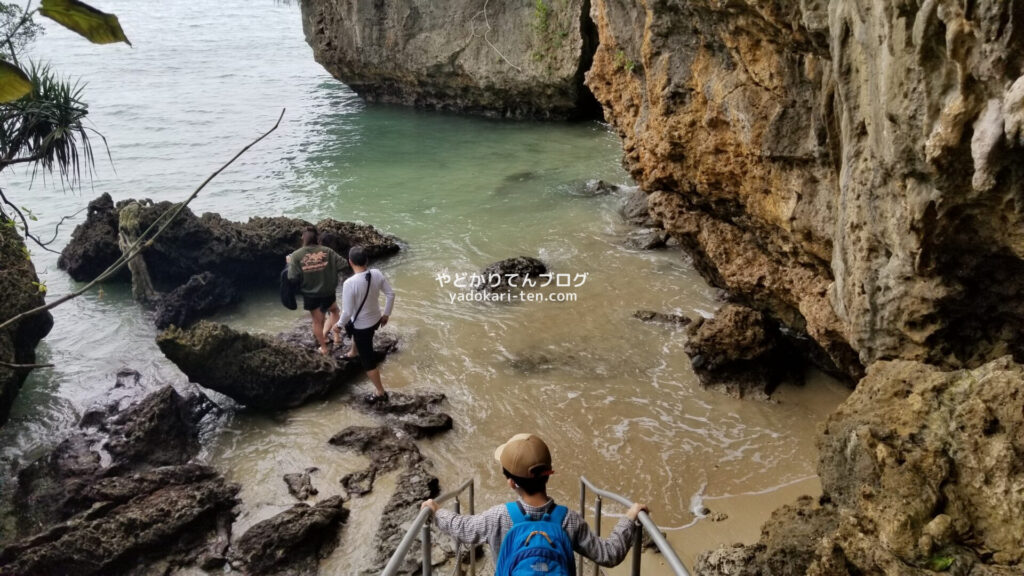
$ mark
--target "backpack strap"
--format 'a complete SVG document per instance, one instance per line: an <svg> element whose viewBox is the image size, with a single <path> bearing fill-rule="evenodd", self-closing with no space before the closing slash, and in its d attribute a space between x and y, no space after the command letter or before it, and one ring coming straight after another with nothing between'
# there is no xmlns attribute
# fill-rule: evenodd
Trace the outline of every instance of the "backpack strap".
<svg viewBox="0 0 1024 576"><path fill-rule="evenodd" d="M564 522L567 515L568 511L567 507L563 505L557 505L550 513L550 521L556 524L560 527L564 526Z"/></svg>
<svg viewBox="0 0 1024 576"><path fill-rule="evenodd" d="M527 519L519 507L518 502L506 502L506 508L512 522L513 526L526 522Z"/></svg>

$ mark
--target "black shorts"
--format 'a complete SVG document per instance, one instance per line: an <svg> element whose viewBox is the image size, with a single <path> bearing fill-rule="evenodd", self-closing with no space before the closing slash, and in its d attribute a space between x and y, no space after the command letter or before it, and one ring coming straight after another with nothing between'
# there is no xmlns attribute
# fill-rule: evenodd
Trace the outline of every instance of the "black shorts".
<svg viewBox="0 0 1024 576"><path fill-rule="evenodd" d="M311 296L303 295L303 309L307 311L318 309L325 313L336 303L336 295L324 296Z"/></svg>
<svg viewBox="0 0 1024 576"><path fill-rule="evenodd" d="M377 355L373 348L373 338L376 331L379 326L379 322L371 327L362 329L358 328L353 330L352 338L357 351L360 362L366 371L374 370L377 367L378 361Z"/></svg>

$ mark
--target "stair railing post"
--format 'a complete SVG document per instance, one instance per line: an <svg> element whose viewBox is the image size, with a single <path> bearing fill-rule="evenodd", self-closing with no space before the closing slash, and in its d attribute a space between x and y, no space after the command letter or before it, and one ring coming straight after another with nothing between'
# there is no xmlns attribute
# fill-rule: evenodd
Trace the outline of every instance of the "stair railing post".
<svg viewBox="0 0 1024 576"><path fill-rule="evenodd" d="M456 561L456 568L455 572L456 576L463 576L464 573L462 565L462 557L460 548L460 544L456 539L456 553L455 557ZM461 508L460 500L457 496L454 501L454 511L456 515L460 514Z"/></svg>
<svg viewBox="0 0 1024 576"><path fill-rule="evenodd" d="M431 555L432 557L431 528L429 520L423 527L422 532L422 567L421 571L423 576L432 576L432 568Z"/></svg>
<svg viewBox="0 0 1024 576"><path fill-rule="evenodd" d="M599 493L595 499L595 519L594 524L595 536L599 538L601 533L602 499ZM593 572L593 576L599 576L599 565L594 561Z"/></svg>
<svg viewBox="0 0 1024 576"><path fill-rule="evenodd" d="M644 529L638 521L634 521L634 530L635 528L633 547L632 570L632 576L640 576L641 570L642 544Z"/></svg>
<svg viewBox="0 0 1024 576"><path fill-rule="evenodd" d="M475 478L472 478L468 487L469 503L469 514L471 515L475 514ZM470 559L470 576L476 576L476 550L477 546L474 544L470 544L470 551L469 555Z"/></svg>
<svg viewBox="0 0 1024 576"><path fill-rule="evenodd" d="M581 519L585 524L585 510L586 486L581 476L580 483L580 489L579 510ZM583 576L584 569L583 562L584 558L582 554L578 554L577 570L578 576Z"/></svg>

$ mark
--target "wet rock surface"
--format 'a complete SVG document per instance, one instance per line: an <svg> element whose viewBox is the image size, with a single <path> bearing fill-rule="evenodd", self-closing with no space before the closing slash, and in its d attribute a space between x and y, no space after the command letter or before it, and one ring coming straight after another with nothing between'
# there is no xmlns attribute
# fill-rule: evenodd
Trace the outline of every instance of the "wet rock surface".
<svg viewBox="0 0 1024 576"><path fill-rule="evenodd" d="M231 556L232 564L246 574L257 576L313 576L319 573L319 561L326 556L337 546L340 527L350 515L340 496L333 496L311 506L302 502L273 517L258 523L245 532L232 547Z"/></svg>
<svg viewBox="0 0 1024 576"><path fill-rule="evenodd" d="M137 400L115 399L109 406L91 411L83 425L48 454L19 472L15 501L19 514L18 539L0 550L0 571L6 574L130 574L146 569L161 570L205 564L223 555L239 487L229 483L212 468L191 462L198 450L199 424L213 406L198 390L182 395L167 385L151 393L145 386L137 386ZM126 386L137 385L138 379L127 371L123 377Z"/></svg>
<svg viewBox="0 0 1024 576"><path fill-rule="evenodd" d="M1024 367L1005 357L973 370L947 371L910 360L874 363L855 391L828 420L819 442L819 474L824 494L821 514L791 514L783 522L774 516L757 546L716 555L735 559L708 563L704 574L776 574L766 568L779 560L764 553L773 542L793 539L811 542L785 553L800 558L809 575L907 574L924 576L939 571L955 574L987 575L1020 574L1024 568L1024 523L1020 523L1020 510L1024 508L1024 470L1018 464L1024 451L1024 396L1020 384L1024 376ZM733 565L745 557L746 571L719 570L710 564Z"/></svg>
<svg viewBox="0 0 1024 576"><path fill-rule="evenodd" d="M179 286L195 275L210 271L238 286L253 281L274 284L285 265L284 257L300 245L301 230L310 223L302 220L280 217L267 218L255 217L244 223L230 221L213 212L197 216L186 208L142 256L154 281L160 285ZM78 281L90 280L120 256L120 250L109 250L111 243L116 249L118 210L135 201L127 200L114 205L102 197L91 205L87 221L76 228L69 243L63 250L59 265ZM321 234L330 233L334 239L328 246L344 255L355 243L364 246L372 260L397 253L401 247L396 239L381 233L371 226L327 219L316 224ZM144 200L140 201L139 228L144 231L164 212L172 206L169 202L154 203Z"/></svg>
<svg viewBox="0 0 1024 576"><path fill-rule="evenodd" d="M307 500L310 496L314 496L319 493L312 483L311 474L317 470L317 468L310 468L300 473L291 473L283 475L283 479L288 488L289 493L296 498L300 500Z"/></svg>
<svg viewBox="0 0 1024 576"><path fill-rule="evenodd" d="M644 322L655 323L660 323L678 326L680 327L692 324L692 319L686 316L675 314L665 313L647 310L638 310L633 313L633 317Z"/></svg>
<svg viewBox="0 0 1024 576"><path fill-rule="evenodd" d="M711 319L700 319L688 327L689 338L684 347L691 360L694 369L703 386L719 390L737 397L750 396L767 397L782 380L796 378L803 366L797 355L788 353L789 349L776 328L763 314L753 309L728 303Z"/></svg>
<svg viewBox="0 0 1024 576"><path fill-rule="evenodd" d="M33 264L26 256L24 243L11 222L0 218L0 296L0 321L6 320L26 311L44 305L44 297L37 284L39 280ZM53 318L48 311L23 319L0 331L0 361L16 364L34 364L36 360L35 349L40 340L49 333L53 325ZM16 369L0 366L0 427L7 421L11 406L30 370Z"/></svg>
<svg viewBox="0 0 1024 576"><path fill-rule="evenodd" d="M418 514L421 502L440 494L439 481L430 470L430 462L420 451L413 439L432 436L451 428L451 417L439 411L444 395L434 393L414 394L391 392L391 400L386 404L368 404L357 405L360 409L382 419L386 424L374 427L351 426L343 430L330 439L331 445L365 455L371 462L366 469L348 474L340 481L350 495L357 496L371 492L375 479L380 475L399 471L396 485L382 513L374 540L374 553L364 573L378 573L388 561L406 532L409 523ZM410 551L399 573L416 573L421 557L418 541ZM442 539L442 544L434 553L435 564L442 563L455 555L454 546Z"/></svg>
<svg viewBox="0 0 1024 576"><path fill-rule="evenodd" d="M519 256L499 261L488 266L481 271L482 283L478 286L473 286L478 290L497 293L508 292L515 288L523 288L523 281L527 278L536 280L543 274L548 274L547 266L537 258L526 256Z"/></svg>
<svg viewBox="0 0 1024 576"><path fill-rule="evenodd" d="M162 330L174 325L185 329L196 321L239 301L240 297L238 291L230 281L211 272L204 272L193 276L184 284L170 292L161 296L155 310L155 321L157 328Z"/></svg>
<svg viewBox="0 0 1024 576"><path fill-rule="evenodd" d="M649 212L647 192L637 188L622 200L620 207L620 212L626 222L641 227L651 227L655 226L655 222Z"/></svg>
<svg viewBox="0 0 1024 576"><path fill-rule="evenodd" d="M293 331L274 337L238 332L224 325L201 321L188 329L172 328L161 333L156 339L161 351L194 382L228 396L242 404L258 410L275 411L295 407L336 390L362 373L363 369L357 358L344 358L344 349L335 349L331 358L324 357L314 349L310 323L306 320L299 323ZM375 350L381 359L396 348L396 337L378 331L374 339Z"/></svg>
<svg viewBox="0 0 1024 576"><path fill-rule="evenodd" d="M630 248L638 250L652 250L665 247L669 237L667 233L658 228L643 228L643 229L631 231L626 235L625 245Z"/></svg>

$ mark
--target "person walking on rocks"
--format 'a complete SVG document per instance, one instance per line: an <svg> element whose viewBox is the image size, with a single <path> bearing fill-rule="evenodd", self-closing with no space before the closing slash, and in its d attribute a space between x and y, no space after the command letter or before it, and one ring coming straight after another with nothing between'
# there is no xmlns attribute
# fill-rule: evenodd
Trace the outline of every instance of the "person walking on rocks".
<svg viewBox="0 0 1024 576"><path fill-rule="evenodd" d="M288 263L288 280L299 283L303 304L303 308L311 313L313 333L322 354L329 355L329 350L325 336L325 315L336 303L336 293L338 282L338 272L344 264L342 257L331 249L320 245L318 232L315 226L307 226L302 233L302 247L290 254L286 259Z"/></svg>
<svg viewBox="0 0 1024 576"><path fill-rule="evenodd" d="M349 358L358 355L360 361L376 390L365 399L370 403L386 402L389 397L382 384L380 372L377 366L377 356L373 348L373 338L377 329L387 324L393 308L395 294L390 284L382 272L376 269L368 269L368 255L362 246L354 246L349 250L348 261L354 274L344 282L342 290L342 313L336 327L344 329L347 334L352 337L353 344L348 354ZM385 305L382 313L379 302L381 291L385 296Z"/></svg>
<svg viewBox="0 0 1024 576"><path fill-rule="evenodd" d="M572 575L576 573L574 551L602 566L614 566L622 562L629 550L637 528L635 521L640 511L647 511L646 505L635 503L618 522L606 540L593 533L578 513L555 503L546 492L547 481L553 472L550 451L542 439L532 434L517 434L496 449L495 458L500 464L508 485L518 496L515 501L495 506L478 515L461 515L442 508L433 500L427 500L420 506L433 510L438 528L458 542L471 546L487 541L496 560L496 575L543 572Z"/></svg>

